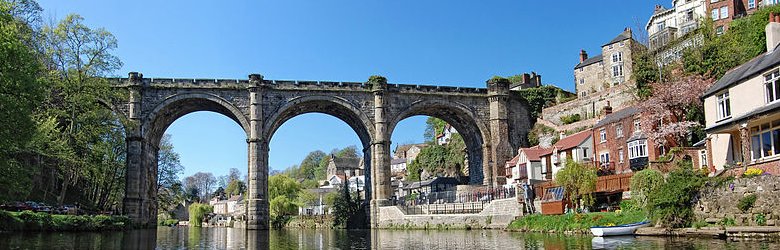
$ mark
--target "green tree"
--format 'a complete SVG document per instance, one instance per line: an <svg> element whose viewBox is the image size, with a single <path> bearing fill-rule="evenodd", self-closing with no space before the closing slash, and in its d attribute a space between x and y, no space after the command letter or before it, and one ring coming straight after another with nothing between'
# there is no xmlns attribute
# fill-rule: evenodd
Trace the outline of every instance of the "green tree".
<svg viewBox="0 0 780 250"><path fill-rule="evenodd" d="M648 204L650 216L657 224L669 227L688 227L694 219L694 214L692 209L696 195L705 182L706 178L700 171L694 171L690 160L677 162L678 167L669 173L664 183L658 188L649 194L648 199Z"/></svg>
<svg viewBox="0 0 780 250"><path fill-rule="evenodd" d="M25 11L15 2L0 1L0 59L0 101L0 135L0 186L5 187L0 190L0 202L26 196L31 188L31 176L37 172L35 168L31 168L24 163L23 155L36 132L36 122L34 116L35 107L44 99L47 82L40 79L43 75L43 67L33 47L29 46L33 40L32 26L22 17L28 15L37 15L38 11L30 10Z"/></svg>
<svg viewBox="0 0 780 250"><path fill-rule="evenodd" d="M232 179L225 189L225 193L229 196L237 195L242 194L246 192L246 186L244 182L238 179Z"/></svg>
<svg viewBox="0 0 780 250"><path fill-rule="evenodd" d="M194 203L189 206L188 210L189 214L189 223L191 227L201 227L203 220L207 214L213 212L213 207L207 204L198 203Z"/></svg>
<svg viewBox="0 0 780 250"><path fill-rule="evenodd" d="M431 144L423 148L413 162L407 166L407 179L414 181L420 180L420 168L433 176L458 177L463 175L464 164L465 160L465 143L459 134L453 134L448 144L442 145Z"/></svg>
<svg viewBox="0 0 780 250"><path fill-rule="evenodd" d="M317 151L310 152L299 165L298 174L290 177L296 178L309 179L314 179L317 177L320 166L320 162L326 155L325 153L319 150L315 150ZM324 171L321 172L324 173Z"/></svg>
<svg viewBox="0 0 780 250"><path fill-rule="evenodd" d="M591 193L595 191L597 179L598 179L595 168L577 162L570 158L568 158L565 163L565 167L557 172L555 178L555 183L563 187L564 189L564 194L572 203L576 208L580 208L579 201L584 198L584 202L586 206L592 203Z"/></svg>
<svg viewBox="0 0 780 250"><path fill-rule="evenodd" d="M424 134L424 139L429 142L435 142L438 135L443 133L444 129L445 128L447 124L444 120L434 117L429 117L426 121L426 128Z"/></svg>
<svg viewBox="0 0 780 250"><path fill-rule="evenodd" d="M542 87L523 89L516 92L512 92L512 94L520 96L529 105L528 110L532 120L536 120L539 116L544 108L568 101L577 96L551 85L541 86Z"/></svg>
<svg viewBox="0 0 780 250"><path fill-rule="evenodd" d="M303 190L298 182L286 175L281 174L279 175L274 175L269 177L269 207L272 226L279 228L285 225L289 220L290 216L295 215L300 204L298 199L299 193Z"/></svg>
<svg viewBox="0 0 780 250"><path fill-rule="evenodd" d="M332 196L332 203L334 222L334 226L338 228L348 228L353 223L350 223L350 219L357 214L360 210L360 202L357 194L350 194L349 189L347 188L341 187L338 192L340 195Z"/></svg>
<svg viewBox="0 0 780 250"><path fill-rule="evenodd" d="M179 175L183 173L184 168L181 164L180 159L180 155L175 151L172 143L170 134L165 134L162 139L160 144L158 153L157 188L158 198L157 196L158 205L158 209L165 211L176 207L174 205L180 203L183 198L182 193L175 189L175 187L181 188L181 184Z"/></svg>
<svg viewBox="0 0 780 250"><path fill-rule="evenodd" d="M652 169L644 169L644 170L637 172L631 177L630 184L632 200L636 202L637 206L647 211L648 196L652 193L656 191L664 182L664 178L662 173L656 170Z"/></svg>

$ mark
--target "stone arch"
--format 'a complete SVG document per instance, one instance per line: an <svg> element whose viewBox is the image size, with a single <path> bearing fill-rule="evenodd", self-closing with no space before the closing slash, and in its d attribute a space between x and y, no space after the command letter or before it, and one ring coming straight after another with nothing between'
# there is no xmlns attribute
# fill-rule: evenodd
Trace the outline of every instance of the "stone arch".
<svg viewBox="0 0 780 250"><path fill-rule="evenodd" d="M488 162L484 162L487 143L490 137L488 128L481 121L475 111L464 104L458 102L441 100L428 100L426 101L417 101L402 109L388 124L388 138L391 138L393 132L399 122L409 117L417 115L424 115L438 118L443 120L454 127L462 136L466 145L467 149L469 165L470 179L470 184L483 184L484 172Z"/></svg>
<svg viewBox="0 0 780 250"><path fill-rule="evenodd" d="M141 127L141 133L146 140L150 143L159 143L165 131L174 121L183 116L190 113L200 111L212 111L226 116L236 122L248 136L249 134L249 122L247 118L241 110L226 100L214 94L202 93L187 93L174 95L167 98L161 102L148 114Z"/></svg>
<svg viewBox="0 0 780 250"><path fill-rule="evenodd" d="M345 99L333 96L321 96L302 96L293 98L273 112L266 121L263 131L266 141L270 142L271 138L278 128L290 119L299 115L309 113L321 113L333 116L343 121L356 132L364 148L369 148L373 139L374 127L372 120L363 112Z"/></svg>

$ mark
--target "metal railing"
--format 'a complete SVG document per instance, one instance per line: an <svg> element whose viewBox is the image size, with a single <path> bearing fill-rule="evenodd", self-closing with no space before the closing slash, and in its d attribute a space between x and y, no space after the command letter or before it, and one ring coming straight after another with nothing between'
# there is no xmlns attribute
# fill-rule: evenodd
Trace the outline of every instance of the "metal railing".
<svg viewBox="0 0 780 250"><path fill-rule="evenodd" d="M504 199L516 197L516 190L513 186L509 188L501 187L481 189L466 193L459 194L455 191L438 192L417 194L416 196L403 197L399 199L396 204L405 214L453 214L476 213L481 212L485 204L497 199Z"/></svg>

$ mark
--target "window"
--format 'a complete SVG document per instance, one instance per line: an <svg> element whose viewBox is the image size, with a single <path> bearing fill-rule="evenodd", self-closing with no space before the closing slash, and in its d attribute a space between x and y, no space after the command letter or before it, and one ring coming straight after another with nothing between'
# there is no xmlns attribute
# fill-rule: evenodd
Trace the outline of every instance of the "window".
<svg viewBox="0 0 780 250"><path fill-rule="evenodd" d="M707 151L705 150L701 150L699 151L700 161L700 165L702 168L707 167L708 167L707 156Z"/></svg>
<svg viewBox="0 0 780 250"><path fill-rule="evenodd" d="M665 22L661 21L663 22L658 22L656 23L656 27L657 31L655 32L659 32L662 31L665 27Z"/></svg>
<svg viewBox="0 0 780 250"><path fill-rule="evenodd" d="M620 149L619 150L619 163L624 163L624 153L622 148Z"/></svg>
<svg viewBox="0 0 780 250"><path fill-rule="evenodd" d="M724 32L724 26L720 26L716 27L715 32L716 30L716 35L722 35Z"/></svg>
<svg viewBox="0 0 780 250"><path fill-rule="evenodd" d="M720 8L720 18L723 19L728 18L729 16L728 6L725 6Z"/></svg>
<svg viewBox="0 0 780 250"><path fill-rule="evenodd" d="M623 137L623 128L622 124L618 124L616 127L616 137L619 138Z"/></svg>
<svg viewBox="0 0 780 250"><path fill-rule="evenodd" d="M780 119L771 123L767 123L757 126L751 128L751 152L752 160L756 160L769 157L780 154Z"/></svg>
<svg viewBox="0 0 780 250"><path fill-rule="evenodd" d="M623 76L623 69L622 65L614 65L613 67L612 65L613 77Z"/></svg>
<svg viewBox="0 0 780 250"><path fill-rule="evenodd" d="M613 49L613 45L615 44L609 44L608 49L611 49L609 50Z"/></svg>
<svg viewBox="0 0 780 250"><path fill-rule="evenodd" d="M602 143L606 142L606 130L605 128L601 128L600 131L600 142Z"/></svg>
<svg viewBox="0 0 780 250"><path fill-rule="evenodd" d="M581 73L583 71L584 67L580 67L579 70Z"/></svg>
<svg viewBox="0 0 780 250"><path fill-rule="evenodd" d="M647 143L646 139L640 139L642 140L637 140L629 142L628 145L629 159L632 159L642 157L646 157L648 156L647 147Z"/></svg>
<svg viewBox="0 0 780 250"><path fill-rule="evenodd" d="M601 61L599 61L599 66L603 66L604 62L603 64L603 60Z"/></svg>
<svg viewBox="0 0 780 250"><path fill-rule="evenodd" d="M756 3L755 2L757 1L753 0L748 0L748 9L752 9L756 7Z"/></svg>
<svg viewBox="0 0 780 250"><path fill-rule="evenodd" d="M617 63L622 62L622 52L619 51L612 54L612 63Z"/></svg>
<svg viewBox="0 0 780 250"><path fill-rule="evenodd" d="M725 92L717 96L717 116L718 120L722 120L723 119L728 118L731 116L730 109L730 104L729 93Z"/></svg>
<svg viewBox="0 0 780 250"><path fill-rule="evenodd" d="M585 79L584 78L580 78L579 81L580 84L584 84L585 83Z"/></svg>
<svg viewBox="0 0 780 250"><path fill-rule="evenodd" d="M641 123L639 119L634 119L633 122L634 128L634 132L638 132L641 131Z"/></svg>
<svg viewBox="0 0 780 250"><path fill-rule="evenodd" d="M713 9L711 12L711 18L714 20L718 20L719 18L719 10L717 9Z"/></svg>
<svg viewBox="0 0 780 250"><path fill-rule="evenodd" d="M625 42L623 41L620 42L620 47L624 47L625 46Z"/></svg>
<svg viewBox="0 0 780 250"><path fill-rule="evenodd" d="M603 167L604 166L609 164L609 152L605 152L600 154L600 163Z"/></svg>
<svg viewBox="0 0 780 250"><path fill-rule="evenodd" d="M770 103L780 99L780 70L776 70L766 75L765 76L765 95L766 103Z"/></svg>

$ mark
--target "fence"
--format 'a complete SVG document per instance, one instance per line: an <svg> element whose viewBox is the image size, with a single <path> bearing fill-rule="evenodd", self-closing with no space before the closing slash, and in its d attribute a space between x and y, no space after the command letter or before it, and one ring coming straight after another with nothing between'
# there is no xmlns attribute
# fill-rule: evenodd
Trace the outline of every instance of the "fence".
<svg viewBox="0 0 780 250"><path fill-rule="evenodd" d="M407 214L453 214L476 213L481 212L485 204L497 199L503 199L516 197L516 191L514 187L509 188L499 187L487 188L472 192L459 194L455 191L424 193L417 195L416 197L412 196L408 199L402 198L397 201L397 206Z"/></svg>

